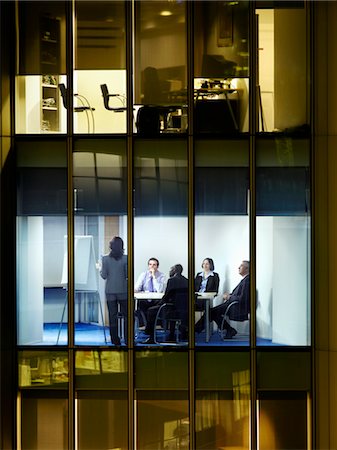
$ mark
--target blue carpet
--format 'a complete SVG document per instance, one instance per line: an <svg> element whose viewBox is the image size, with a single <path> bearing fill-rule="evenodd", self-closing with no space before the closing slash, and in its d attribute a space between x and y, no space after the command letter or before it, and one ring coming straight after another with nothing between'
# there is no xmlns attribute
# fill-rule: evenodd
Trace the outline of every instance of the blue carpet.
<svg viewBox="0 0 337 450"><path fill-rule="evenodd" d="M104 333L104 327L91 323L75 323L75 344L81 346L106 346L104 345L112 346L108 327L105 327L105 336ZM204 347L207 346L236 347L249 346L249 340L247 336L236 335L233 339L227 340L222 340L217 332L213 333L208 343L205 342L205 332L196 335L196 346ZM45 323L44 328L43 341L35 345L67 345L67 324L63 324L59 335L60 328L59 324L51 323ZM145 341L148 336L141 331L140 331L137 337L136 342L137 346L142 347L148 346L141 341ZM257 338L257 346L272 346L276 345L269 340ZM157 331L157 336L159 341L164 341L165 337L165 333L162 330ZM186 346L186 342L181 344ZM155 343L153 346L157 346Z"/></svg>

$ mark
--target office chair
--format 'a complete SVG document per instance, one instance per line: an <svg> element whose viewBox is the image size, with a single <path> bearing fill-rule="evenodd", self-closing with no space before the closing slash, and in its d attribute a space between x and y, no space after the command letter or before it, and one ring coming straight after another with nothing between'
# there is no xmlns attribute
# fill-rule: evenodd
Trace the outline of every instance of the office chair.
<svg viewBox="0 0 337 450"><path fill-rule="evenodd" d="M86 113L88 128L88 132L90 132L90 124L89 120L88 111L90 111L92 119L93 129L93 134L95 131L95 127L93 111L95 111L95 108L91 107L91 106L87 98L82 95L78 94L74 94L75 97L80 101L81 105L82 106L76 106L73 108L75 113L76 112L84 112ZM67 88L66 88L64 83L61 83L58 85L59 87L63 103L63 106L67 109L68 109Z"/></svg>
<svg viewBox="0 0 337 450"><path fill-rule="evenodd" d="M225 321L229 323L232 321L237 322L248 322L249 324L249 313L247 319L247 314L241 315L237 315L234 320L229 318L230 311L235 305L239 304L239 301L233 301L233 302L229 304L226 310L222 316L221 315L222 318L221 325L218 331L222 340L223 340L227 330L224 327Z"/></svg>
<svg viewBox="0 0 337 450"><path fill-rule="evenodd" d="M155 319L154 328L154 339L155 343L163 345L185 345L187 344L188 314L188 293L187 289L183 289L176 292L174 299L174 303L165 303L160 306ZM172 326L174 327L175 342L158 342L157 335L157 324L162 323L164 330L169 328L172 334L173 329Z"/></svg>
<svg viewBox="0 0 337 450"><path fill-rule="evenodd" d="M125 98L123 95L119 94L110 94L109 92L106 84L101 84L103 85L100 85L102 93L104 104L105 109L115 112L123 112L127 110L125 106ZM113 97L116 98L120 100L123 106L121 107L113 107L109 106L109 99Z"/></svg>

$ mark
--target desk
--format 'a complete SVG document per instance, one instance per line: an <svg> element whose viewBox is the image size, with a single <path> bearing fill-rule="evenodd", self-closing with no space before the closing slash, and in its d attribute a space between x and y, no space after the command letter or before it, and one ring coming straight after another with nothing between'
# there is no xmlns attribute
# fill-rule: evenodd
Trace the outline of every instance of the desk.
<svg viewBox="0 0 337 450"><path fill-rule="evenodd" d="M141 300L161 300L164 295L164 293L152 292L136 292L134 293L135 305L135 309L138 309L138 301Z"/></svg>
<svg viewBox="0 0 337 450"><path fill-rule="evenodd" d="M164 295L164 293L154 292L134 292L135 307L135 311L138 310L138 302L142 300L146 301L151 300L161 300ZM135 319L135 338L138 334L139 328L138 318L137 321ZM140 311L142 317L145 324L146 326L146 318L144 312Z"/></svg>
<svg viewBox="0 0 337 450"><path fill-rule="evenodd" d="M206 337L205 339L207 343L208 341L209 343L211 331L210 314L211 299L212 300L217 296L217 292L207 292L201 293L197 292L195 293L198 299L204 300L205 306L205 326Z"/></svg>
<svg viewBox="0 0 337 450"><path fill-rule="evenodd" d="M203 102L210 102L208 105L221 105L221 99L218 98L219 95L223 95L226 105L227 103L229 113L233 123L235 131L239 131L238 121L236 117L238 110L234 113L232 104L229 95L236 93L236 101L238 104L239 98L239 90L232 88L199 88L194 91L194 96L196 104L200 105L204 105L208 106ZM225 109L221 115L221 109L217 110L214 110L214 113L224 117L224 124L225 122ZM210 114L207 110L206 115ZM202 103L198 103L199 100Z"/></svg>

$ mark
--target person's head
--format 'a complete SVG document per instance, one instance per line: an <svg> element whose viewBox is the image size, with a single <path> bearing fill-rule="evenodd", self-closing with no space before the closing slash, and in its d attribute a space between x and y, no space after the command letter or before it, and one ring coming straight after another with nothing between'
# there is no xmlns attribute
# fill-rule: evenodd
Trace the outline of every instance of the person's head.
<svg viewBox="0 0 337 450"><path fill-rule="evenodd" d="M109 256L113 257L118 260L119 259L121 258L124 253L124 245L123 241L120 237L116 236L109 242L110 252Z"/></svg>
<svg viewBox="0 0 337 450"><path fill-rule="evenodd" d="M118 236L114 236L109 243L110 251L110 256L116 259L120 259L123 256L124 252L124 246L123 239Z"/></svg>
<svg viewBox="0 0 337 450"><path fill-rule="evenodd" d="M239 268L239 273L241 276L245 276L249 274L250 266L250 262L246 260L243 260L240 265Z"/></svg>
<svg viewBox="0 0 337 450"><path fill-rule="evenodd" d="M202 268L205 272L214 271L214 262L212 258L205 258L202 263Z"/></svg>
<svg viewBox="0 0 337 450"><path fill-rule="evenodd" d="M159 265L159 260L156 258L153 257L148 260L148 269L150 270L154 270L156 271L158 269Z"/></svg>
<svg viewBox="0 0 337 450"><path fill-rule="evenodd" d="M177 275L181 275L183 270L183 268L181 264L177 264L173 266L170 269L169 273L169 277L172 277Z"/></svg>

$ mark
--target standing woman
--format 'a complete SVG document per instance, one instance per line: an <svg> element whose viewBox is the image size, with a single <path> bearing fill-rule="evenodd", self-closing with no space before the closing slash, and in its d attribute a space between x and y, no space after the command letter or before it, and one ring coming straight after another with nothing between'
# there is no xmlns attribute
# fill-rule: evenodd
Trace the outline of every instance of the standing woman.
<svg viewBox="0 0 337 450"><path fill-rule="evenodd" d="M101 276L106 282L105 290L109 315L109 320L111 341L114 345L119 346L121 345L120 337L118 335L118 323L117 319L118 309L118 303L120 306L120 310L124 317L124 331L125 343L127 339L127 257L124 253L124 247L123 240L119 237L115 236L109 243L110 253L102 257L102 267L100 272Z"/></svg>

